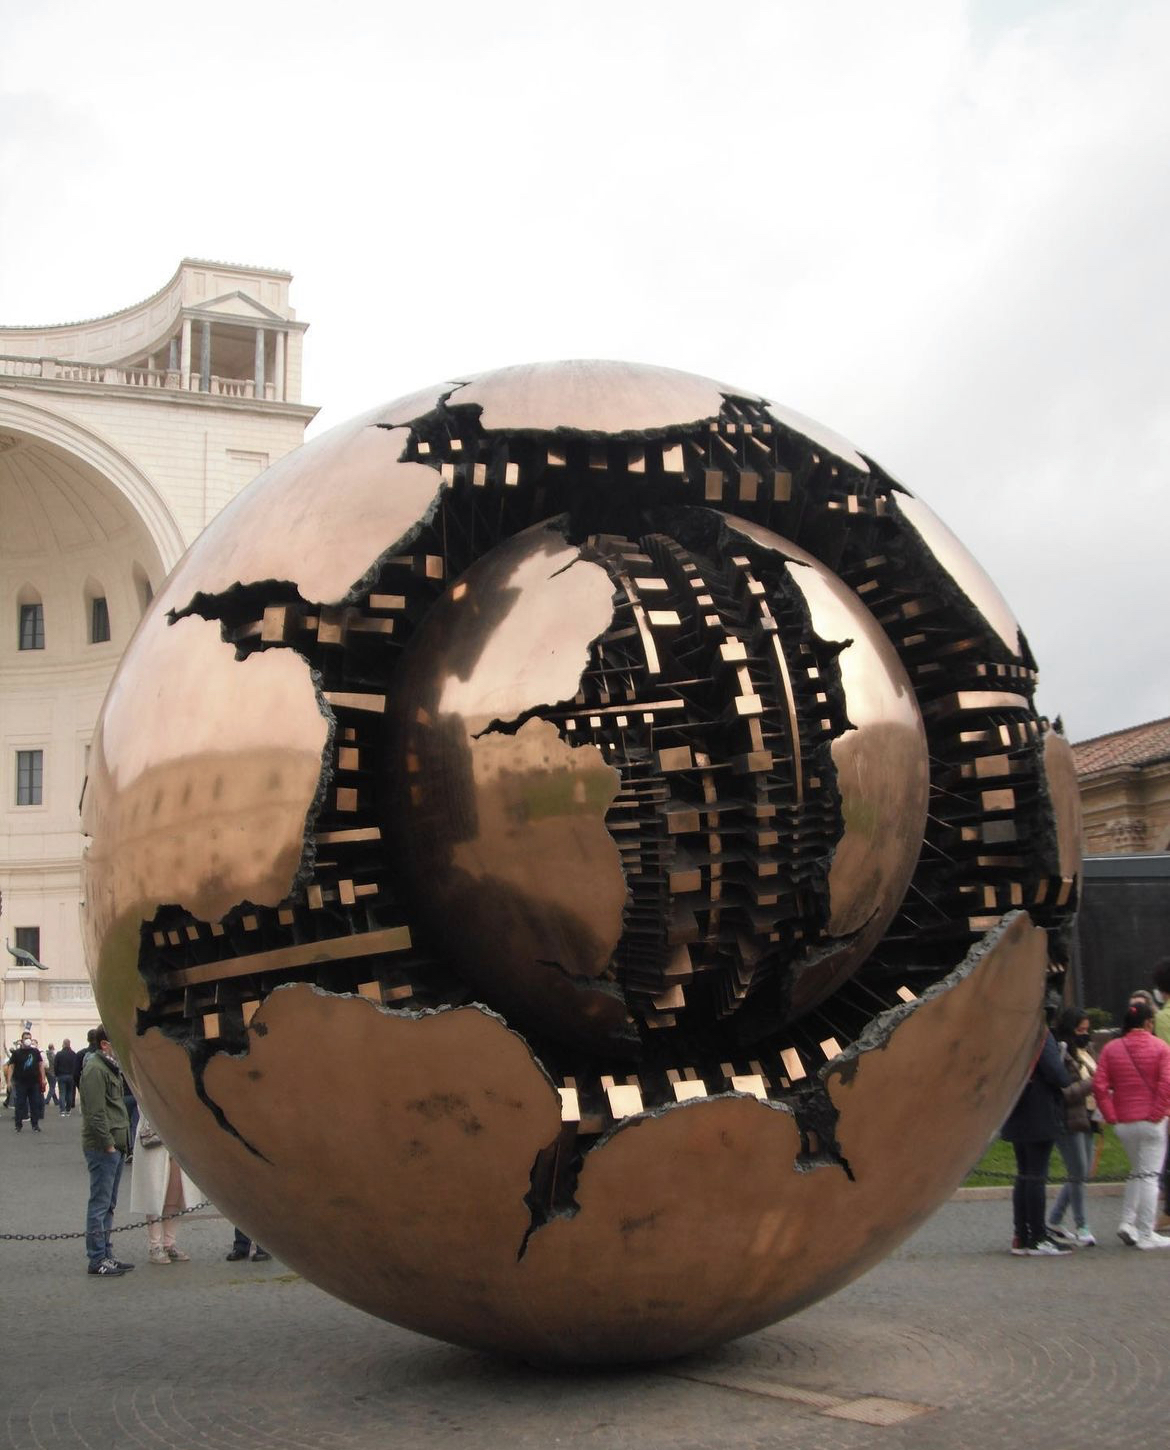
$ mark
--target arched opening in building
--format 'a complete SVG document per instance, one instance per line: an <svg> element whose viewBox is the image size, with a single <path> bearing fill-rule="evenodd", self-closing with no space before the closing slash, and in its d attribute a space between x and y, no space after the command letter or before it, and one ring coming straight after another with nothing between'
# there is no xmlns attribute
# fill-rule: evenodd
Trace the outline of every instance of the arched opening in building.
<svg viewBox="0 0 1170 1450"><path fill-rule="evenodd" d="M93 1014L78 924L82 840L78 811L90 745L100 707L116 665L141 615L143 581L162 578L166 571L150 526L116 477L116 458L107 477L94 462L45 437L15 431L7 418L0 436L0 690L3 708L0 724L0 870L4 933L14 940L37 942L36 958L50 967L51 978L5 954L0 975L13 979L0 990L2 1027L17 1030L6 1004L19 1003L18 1016L48 1028L66 1014Z"/></svg>

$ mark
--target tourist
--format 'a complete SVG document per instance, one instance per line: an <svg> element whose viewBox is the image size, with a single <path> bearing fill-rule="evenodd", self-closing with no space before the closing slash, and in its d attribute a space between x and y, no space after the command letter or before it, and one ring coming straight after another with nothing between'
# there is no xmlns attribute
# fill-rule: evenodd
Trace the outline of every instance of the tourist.
<svg viewBox="0 0 1170 1450"><path fill-rule="evenodd" d="M128 1116L131 1150L126 1162L131 1163L135 1160L133 1150L135 1145L139 1118L139 1108L133 1088L123 1072L122 1077L122 1087L124 1102Z"/></svg>
<svg viewBox="0 0 1170 1450"><path fill-rule="evenodd" d="M105 1277L119 1276L134 1268L134 1264L117 1260L113 1254L111 1236L114 1213L125 1158L130 1149L129 1122L122 1091L122 1074L104 1027L97 1027L91 1035L95 1045L86 1055L80 1083L80 1100L82 1119L82 1146L89 1172L90 1188L86 1219L86 1248L89 1274Z"/></svg>
<svg viewBox="0 0 1170 1450"><path fill-rule="evenodd" d="M1077 1247L1095 1246L1096 1239L1086 1223L1085 1184L1090 1174L1094 1131L1100 1131L1091 1094L1096 1062L1088 1050L1091 1039L1090 1021L1079 1008L1065 1008L1058 1019L1054 1034L1061 1048L1063 1064L1073 1082L1064 1092L1064 1123L1057 1137L1056 1146L1065 1164L1067 1178L1049 1212L1048 1231L1051 1237ZM1074 1228L1069 1232L1060 1225L1069 1207L1072 1211Z"/></svg>
<svg viewBox="0 0 1170 1450"><path fill-rule="evenodd" d="M77 1053L71 1048L70 1040L66 1038L56 1056L57 1082L59 1109L62 1117L69 1116L73 1109L76 1089L75 1076L77 1065Z"/></svg>
<svg viewBox="0 0 1170 1450"><path fill-rule="evenodd" d="M74 1072L75 1082L78 1092L80 1091L80 1082L86 1058L91 1052L96 1051L95 1034L98 1029L90 1029L87 1035L87 1045L78 1053Z"/></svg>
<svg viewBox="0 0 1170 1450"><path fill-rule="evenodd" d="M1045 1219L1045 1203L1048 1168L1053 1147L1063 1125L1063 1090L1072 1081L1062 1062L1060 1049L1050 1030L1032 1073L1001 1131L1003 1137L1012 1144L1015 1153L1017 1172L1013 1187L1014 1240L1011 1251L1014 1255L1033 1256L1067 1255L1072 1251L1048 1236Z"/></svg>
<svg viewBox="0 0 1170 1450"><path fill-rule="evenodd" d="M199 1202L200 1195L194 1184L182 1171L160 1135L144 1116L140 1115L134 1145L134 1170L132 1176L130 1210L146 1214L150 1264L160 1266L189 1261L189 1256L175 1245L173 1221L176 1215Z"/></svg>
<svg viewBox="0 0 1170 1450"><path fill-rule="evenodd" d="M226 1261L233 1262L249 1259L249 1248L253 1248L253 1242L239 1227L235 1225L232 1249L225 1255ZM253 1262L262 1262L270 1260L271 1255L256 1243L252 1253Z"/></svg>
<svg viewBox="0 0 1170 1450"><path fill-rule="evenodd" d="M1118 1233L1123 1243L1143 1249L1170 1249L1170 1238L1155 1231L1159 1179L1167 1146L1167 1114L1170 1110L1170 1047L1153 1034L1154 1007L1147 1001L1135 998L1128 1004L1120 1036L1104 1044L1092 1083L1097 1105L1106 1121L1114 1125L1130 1164Z"/></svg>
<svg viewBox="0 0 1170 1450"><path fill-rule="evenodd" d="M59 1101L56 1089L55 1063L56 1053L54 1045L50 1042L44 1052L47 1088L46 1093L46 1106L50 1103L59 1106Z"/></svg>
<svg viewBox="0 0 1170 1450"><path fill-rule="evenodd" d="M11 1053L5 1068L6 1081L12 1092L15 1110L15 1131L21 1133L25 1117L29 1118L32 1131L39 1134L43 1115L46 1074L43 1058L30 1032L25 1031Z"/></svg>
<svg viewBox="0 0 1170 1450"><path fill-rule="evenodd" d="M1154 989L1152 994L1155 1002L1156 1010L1154 1025L1154 1034L1170 1046L1170 957L1157 962L1153 972Z"/></svg>
<svg viewBox="0 0 1170 1450"><path fill-rule="evenodd" d="M1156 965L1153 974L1154 994L1158 1007L1154 1021L1154 1034L1170 1046L1170 958L1165 958ZM1170 1152L1167 1159L1164 1164L1161 1183L1163 1210L1155 1224L1156 1231L1170 1230Z"/></svg>

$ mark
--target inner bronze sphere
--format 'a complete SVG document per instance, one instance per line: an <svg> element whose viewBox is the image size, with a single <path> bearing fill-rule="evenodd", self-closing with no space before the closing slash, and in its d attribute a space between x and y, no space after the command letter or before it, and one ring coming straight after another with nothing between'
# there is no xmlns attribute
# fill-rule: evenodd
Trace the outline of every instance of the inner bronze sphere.
<svg viewBox="0 0 1170 1450"><path fill-rule="evenodd" d="M1077 800L1067 743L1034 712L1035 663L1007 605L979 566L922 502L839 436L755 393L665 369L609 362L520 367L425 389L329 433L266 472L211 525L172 574L123 659L98 723L84 799L86 949L102 1014L144 1105L188 1170L225 1213L316 1283L377 1315L455 1342L566 1363L663 1358L750 1331L846 1283L894 1246L951 1192L1011 1104L1038 1048L1044 987L1064 964L1079 872ZM320 1085L323 1060L349 1076L346 1113Z"/></svg>
<svg viewBox="0 0 1170 1450"><path fill-rule="evenodd" d="M928 778L925 733L909 682L893 648L852 593L805 551L755 524L735 527L710 510L659 519L661 530L635 539L593 535L571 545L568 519L537 525L490 549L434 606L404 654L391 706L390 827L427 931L488 1003L533 1035L637 1060L669 1043L752 1044L807 1012L846 978L883 935L911 880L925 824Z"/></svg>

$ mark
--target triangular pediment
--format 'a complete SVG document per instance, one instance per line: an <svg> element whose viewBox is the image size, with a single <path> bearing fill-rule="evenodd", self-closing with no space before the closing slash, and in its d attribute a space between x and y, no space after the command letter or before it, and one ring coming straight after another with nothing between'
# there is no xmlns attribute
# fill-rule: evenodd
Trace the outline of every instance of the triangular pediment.
<svg viewBox="0 0 1170 1450"><path fill-rule="evenodd" d="M197 309L201 312L213 312L225 315L238 316L275 321L286 321L280 315L240 291L236 290L199 304Z"/></svg>

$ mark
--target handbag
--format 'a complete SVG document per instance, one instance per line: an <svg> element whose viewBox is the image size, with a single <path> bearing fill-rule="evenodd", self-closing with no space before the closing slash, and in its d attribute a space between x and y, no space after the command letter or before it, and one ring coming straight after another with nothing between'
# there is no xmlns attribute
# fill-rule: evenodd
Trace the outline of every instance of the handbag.
<svg viewBox="0 0 1170 1450"><path fill-rule="evenodd" d="M143 1119L138 1128L138 1146L143 1149L150 1150L163 1146L163 1139L156 1129Z"/></svg>

